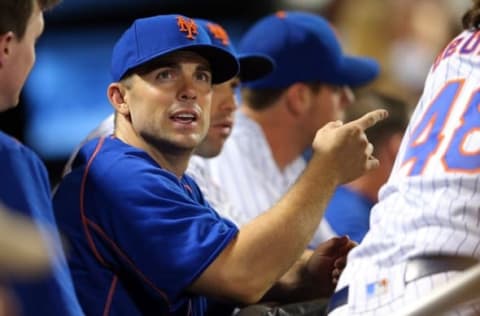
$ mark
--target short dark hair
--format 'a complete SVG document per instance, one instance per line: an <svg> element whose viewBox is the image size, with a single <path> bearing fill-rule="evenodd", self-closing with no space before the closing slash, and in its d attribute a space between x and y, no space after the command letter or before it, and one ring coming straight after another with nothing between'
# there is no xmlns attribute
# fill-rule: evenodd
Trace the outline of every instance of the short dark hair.
<svg viewBox="0 0 480 316"><path fill-rule="evenodd" d="M248 88L242 89L242 98L249 107L258 111L263 110L267 108L280 98L280 97L288 88L287 86L286 88L266 89L250 89ZM312 92L317 93L321 88L325 84L317 82L303 82Z"/></svg>
<svg viewBox="0 0 480 316"><path fill-rule="evenodd" d="M0 0L0 34L4 34L11 31L20 39L24 36L29 18L32 14L35 1L43 12L56 6L61 0Z"/></svg>
<svg viewBox="0 0 480 316"><path fill-rule="evenodd" d="M464 14L462 18L462 22L464 29L475 30L476 30L480 29L480 0L473 0L473 4L471 8Z"/></svg>
<svg viewBox="0 0 480 316"><path fill-rule="evenodd" d="M406 102L398 98L373 90L362 90L357 93L355 102L347 108L345 121L352 121L371 111L379 109L386 109L389 113L388 118L378 123L374 126L366 130L365 132L369 140L375 147L379 145L385 140L394 134L399 133L403 134L408 124L409 118L409 107Z"/></svg>
<svg viewBox="0 0 480 316"><path fill-rule="evenodd" d="M242 90L242 98L247 106L258 111L260 111L270 107L287 89L286 88L272 89L250 89L246 88Z"/></svg>

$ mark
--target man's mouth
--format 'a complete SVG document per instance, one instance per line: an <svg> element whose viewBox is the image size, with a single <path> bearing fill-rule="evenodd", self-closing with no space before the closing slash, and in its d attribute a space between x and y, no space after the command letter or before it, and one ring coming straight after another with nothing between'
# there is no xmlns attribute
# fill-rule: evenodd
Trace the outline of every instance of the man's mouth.
<svg viewBox="0 0 480 316"><path fill-rule="evenodd" d="M228 137L230 134L233 126L233 122L229 121L222 121L220 122L214 123L211 127L215 129L220 131L225 137Z"/></svg>
<svg viewBox="0 0 480 316"><path fill-rule="evenodd" d="M214 122L212 122L212 126L218 128L227 128L231 129L233 126L233 121L230 119L222 119Z"/></svg>
<svg viewBox="0 0 480 316"><path fill-rule="evenodd" d="M181 112L183 113L178 113L171 116L171 119L178 123L187 124L192 123L197 121L197 115L193 113L189 113Z"/></svg>

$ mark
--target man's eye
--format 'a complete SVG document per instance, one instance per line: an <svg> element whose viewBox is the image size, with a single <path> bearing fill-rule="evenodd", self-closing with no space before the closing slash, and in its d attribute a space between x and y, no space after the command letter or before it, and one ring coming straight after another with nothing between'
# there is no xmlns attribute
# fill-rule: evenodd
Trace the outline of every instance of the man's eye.
<svg viewBox="0 0 480 316"><path fill-rule="evenodd" d="M207 72L201 72L197 74L197 79L203 81L207 82L211 82L211 74Z"/></svg>
<svg viewBox="0 0 480 316"><path fill-rule="evenodd" d="M169 70L163 70L158 72L156 77L159 79L169 79L173 77L173 75L171 71Z"/></svg>

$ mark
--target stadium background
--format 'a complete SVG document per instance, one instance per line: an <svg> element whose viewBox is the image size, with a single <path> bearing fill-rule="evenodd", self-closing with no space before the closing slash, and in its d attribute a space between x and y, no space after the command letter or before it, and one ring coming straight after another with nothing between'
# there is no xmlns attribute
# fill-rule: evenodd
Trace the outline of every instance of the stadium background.
<svg viewBox="0 0 480 316"><path fill-rule="evenodd" d="M211 0L64 0L59 6L45 15L46 29L37 46L37 62L21 95L20 106L0 115L0 128L29 146L38 153L47 165L53 186L58 180L64 163L75 146L104 118L112 111L105 94L106 88L110 81L109 66L111 50L115 41L135 18L159 14L181 13L188 16L205 18L220 22L228 31L235 44L243 32L256 20L267 14L280 10L306 10L324 15L335 27L347 53L371 56L380 61L382 68L381 76L372 86L377 89L401 97L413 106L418 98L429 65L451 36L458 31L460 14L470 4L470 0L243 0L239 1Z"/></svg>

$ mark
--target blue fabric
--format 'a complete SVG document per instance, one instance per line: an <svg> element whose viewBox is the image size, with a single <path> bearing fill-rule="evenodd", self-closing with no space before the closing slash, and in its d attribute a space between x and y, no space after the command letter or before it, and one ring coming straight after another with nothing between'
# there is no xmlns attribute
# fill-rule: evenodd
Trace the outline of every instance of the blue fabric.
<svg viewBox="0 0 480 316"><path fill-rule="evenodd" d="M313 13L289 11L282 11L263 18L253 25L242 38L238 46L238 53L251 51L264 54L271 57L276 65L275 70L267 76L255 81L244 83L242 86L257 89L284 88L296 82L319 82L338 85L358 86L374 79L379 73L379 65L374 59L349 56L344 54L334 30L327 20Z"/></svg>
<svg viewBox="0 0 480 316"><path fill-rule="evenodd" d="M238 54L225 29L220 25L211 21L202 19L194 19L198 24L206 30L212 42L212 44L223 49L227 49L231 53L237 57L240 65L240 71L239 75L242 82L259 79L269 73L274 69L274 60L267 55L249 52L245 52Z"/></svg>
<svg viewBox="0 0 480 316"><path fill-rule="evenodd" d="M209 61L212 71L212 83L221 83L235 76L239 70L239 63L235 56L226 49L213 45L206 31L201 27L197 26L195 21L191 18L179 15L159 15L151 17L138 19L126 30L115 44L112 55L111 72L114 81L118 81L130 70L141 65L172 52L185 49L197 52Z"/></svg>
<svg viewBox="0 0 480 316"><path fill-rule="evenodd" d="M186 315L191 308L191 315L204 315L208 307L208 301L205 297L187 293L186 289L220 253L236 235L238 230L234 224L222 218L207 204L195 182L187 176L177 179L175 175L161 168L146 152L128 145L113 137L108 137L103 144L97 138L86 144L80 151L73 165L72 172L64 178L54 197L55 214L60 227L73 247L69 262L80 302L88 315L103 315L110 290L111 302L108 315ZM95 248L89 245L86 232L90 234ZM86 167L98 145L98 149L89 168ZM115 275L118 279L115 288L111 290ZM85 175L86 182L82 190L82 179ZM80 200L85 204L82 212Z"/></svg>
<svg viewBox="0 0 480 316"><path fill-rule="evenodd" d="M332 295L330 299L326 310L324 314L325 315L327 315L337 308L346 304L347 304L348 300L349 288L350 287L346 286L337 291Z"/></svg>
<svg viewBox="0 0 480 316"><path fill-rule="evenodd" d="M360 243L369 229L370 211L374 204L374 202L359 193L352 190L345 186L339 186L335 192L327 207L324 217L337 235L348 235L353 240Z"/></svg>
<svg viewBox="0 0 480 316"><path fill-rule="evenodd" d="M0 184L0 201L14 211L31 218L41 231L48 231L52 238L53 243L51 252L56 254L52 267L51 275L35 281L12 283L13 288L22 308L22 315L83 315L75 295L71 279L61 247L61 243L57 231L52 209L50 194L50 186L46 169L37 155L17 141L0 131L0 173L2 177Z"/></svg>

